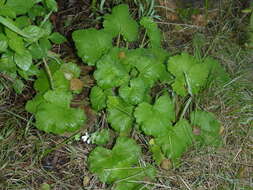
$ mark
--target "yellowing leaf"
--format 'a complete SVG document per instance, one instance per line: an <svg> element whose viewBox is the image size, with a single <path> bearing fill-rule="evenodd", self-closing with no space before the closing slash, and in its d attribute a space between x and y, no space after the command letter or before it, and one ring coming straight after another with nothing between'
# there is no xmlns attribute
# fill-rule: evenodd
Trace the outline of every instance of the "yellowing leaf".
<svg viewBox="0 0 253 190"><path fill-rule="evenodd" d="M70 90L77 91L82 90L84 86L83 80L82 82L80 79L76 78L72 78L70 82Z"/></svg>

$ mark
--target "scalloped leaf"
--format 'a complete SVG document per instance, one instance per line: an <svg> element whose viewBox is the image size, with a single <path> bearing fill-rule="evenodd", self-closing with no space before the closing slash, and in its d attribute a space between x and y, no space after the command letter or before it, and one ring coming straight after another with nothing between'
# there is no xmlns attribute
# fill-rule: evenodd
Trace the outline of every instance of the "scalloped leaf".
<svg viewBox="0 0 253 190"><path fill-rule="evenodd" d="M134 115L138 124L142 127L141 128L145 134L150 135L157 137L168 133L172 126L172 123L175 119L174 105L172 101L168 95L163 95L157 99L154 105L151 105L145 102L140 104L139 104L135 110Z"/></svg>
<svg viewBox="0 0 253 190"><path fill-rule="evenodd" d="M110 89L104 90L97 86L95 86L91 89L90 96L89 95L91 103L92 104L92 108L97 111L99 111L105 108L106 108L106 103L108 95L109 96L113 96L113 92L112 89Z"/></svg>
<svg viewBox="0 0 253 190"><path fill-rule="evenodd" d="M222 144L221 138L219 132L220 134L220 124L216 119L213 113L202 111L196 111L191 113L191 124L195 127L199 128L200 130L200 134L198 134L194 135L195 138L200 144L205 145L209 145L218 146Z"/></svg>
<svg viewBox="0 0 253 190"><path fill-rule="evenodd" d="M175 167L177 166L183 153L185 152L192 143L193 141L193 136L192 129L187 120L181 120L166 134L164 134L155 139L155 144L161 147L162 153L168 158L172 160ZM161 160L157 160L158 164ZM153 157L156 158L156 155Z"/></svg>
<svg viewBox="0 0 253 190"><path fill-rule="evenodd" d="M135 141L129 138L125 137L119 137L116 142L112 150L107 149L102 147L96 147L90 154L88 159L88 163L90 171L96 174L100 179L103 182L111 183L116 181L117 180L124 179L127 175L128 177L128 170L133 170L133 166L138 164L138 161L141 155L141 150L140 146L137 145Z"/></svg>
<svg viewBox="0 0 253 190"><path fill-rule="evenodd" d="M89 65L95 65L96 63L101 57L104 54L111 48L112 48L112 38L111 34L106 32L103 30L97 30L93 28L88 29L73 31L72 37L74 41L78 52L78 56L86 63Z"/></svg>
<svg viewBox="0 0 253 190"><path fill-rule="evenodd" d="M129 80L129 76L128 71L126 67L120 63L116 62L105 62L102 64L103 63L98 64L97 69L94 73L94 78L96 79L98 86L99 86L103 89L108 89L121 86L123 84L127 83Z"/></svg>
<svg viewBox="0 0 253 190"><path fill-rule="evenodd" d="M177 55L172 57L168 60L168 69L175 77L175 81L172 85L174 91L181 96L186 96L188 93L192 95L198 94L201 89L205 87L205 85L207 82L208 76L210 72L210 67L206 64L199 62L196 58L192 56L187 53L182 53L181 55Z"/></svg>
<svg viewBox="0 0 253 190"><path fill-rule="evenodd" d="M140 22L141 25L146 29L148 37L149 37L150 41L150 46L154 48L154 47L159 48L161 47L161 33L157 25L153 20L152 18L148 17L143 17Z"/></svg>
<svg viewBox="0 0 253 190"><path fill-rule="evenodd" d="M133 109L134 107L124 102L121 98L114 96L109 96L107 101L108 113L108 121L111 125L113 129L114 129L122 135L127 135L131 131L133 122L133 115L132 117Z"/></svg>
<svg viewBox="0 0 253 190"><path fill-rule="evenodd" d="M48 133L61 134L70 132L74 132L79 129L84 125L86 121L86 117L84 111L80 109L68 108L63 107L56 104L48 103L44 103L40 105L39 105L37 109L37 112L35 116L36 122L36 127L39 129Z"/></svg>
<svg viewBox="0 0 253 190"><path fill-rule="evenodd" d="M105 29L107 32L112 34L114 38L120 34L124 37L124 39L130 42L137 40L138 34L138 25L136 21L132 18L131 17L129 13L129 9L128 5L122 4L121 5L115 6L112 10L112 14L108 14L104 16L104 21L103 25Z"/></svg>
<svg viewBox="0 0 253 190"><path fill-rule="evenodd" d="M131 80L130 81L130 85L122 85L119 89L119 94L124 101L130 104L135 105L140 103L144 101L148 101L150 99L148 93L147 87L144 80L140 78L136 78Z"/></svg>

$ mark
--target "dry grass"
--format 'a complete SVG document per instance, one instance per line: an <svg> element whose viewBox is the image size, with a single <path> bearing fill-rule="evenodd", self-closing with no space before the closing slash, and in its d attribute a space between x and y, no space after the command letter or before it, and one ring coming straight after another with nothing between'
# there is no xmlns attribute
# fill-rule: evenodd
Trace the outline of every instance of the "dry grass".
<svg viewBox="0 0 253 190"><path fill-rule="evenodd" d="M253 120L253 81L252 74L253 52L245 52L238 40L237 32L244 32L240 29L247 21L247 17L240 15L240 1L227 1L219 11L216 19L212 21L212 25L203 27L197 26L190 23L179 23L161 19L160 25L164 32L165 42L172 53L176 53L184 50L194 52L191 43L193 33L198 32L204 33L206 37L206 44L202 51L217 58L230 72L233 79L231 83L221 88L215 87L208 89L199 100L199 106L206 110L214 112L222 123L224 130L222 135L224 146L218 149L214 149L210 147L204 147L200 149L193 149L186 153L182 161L181 167L175 170L166 170L159 169L157 181L154 185L154 190L163 190L167 189L180 190L253 190ZM31 190L40 188L42 184L48 184L55 190L77 190L81 189L94 190L109 189L106 185L99 182L97 177L88 172L86 162L88 154L95 147L74 139L46 134L37 130L33 125L33 117L25 112L23 106L30 94L29 89L24 94L18 97L12 94L10 90L0 91L0 189L5 190L27 189ZM77 8L76 10L69 8L62 13L65 18L78 14L72 24L66 29L67 33L77 28L83 28L84 17L88 13ZM135 138L142 144L144 150L147 140L143 136L137 134ZM149 163L150 159L149 155L143 159ZM88 18L87 23L92 19Z"/></svg>

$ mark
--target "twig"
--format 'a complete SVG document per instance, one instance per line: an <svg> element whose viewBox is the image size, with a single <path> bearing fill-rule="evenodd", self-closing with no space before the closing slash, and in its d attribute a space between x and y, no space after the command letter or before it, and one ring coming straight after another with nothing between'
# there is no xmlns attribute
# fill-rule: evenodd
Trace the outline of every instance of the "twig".
<svg viewBox="0 0 253 190"><path fill-rule="evenodd" d="M161 24L172 25L183 26L191 28L203 28L203 27L195 25L191 25L187 24L176 23L162 22L158 22L156 23Z"/></svg>

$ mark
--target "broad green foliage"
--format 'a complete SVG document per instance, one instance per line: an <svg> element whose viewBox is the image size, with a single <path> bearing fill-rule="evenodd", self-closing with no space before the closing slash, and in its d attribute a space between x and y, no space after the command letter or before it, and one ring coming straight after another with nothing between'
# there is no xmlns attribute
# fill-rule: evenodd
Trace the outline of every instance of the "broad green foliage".
<svg viewBox="0 0 253 190"><path fill-rule="evenodd" d="M92 143L102 146L100 145L104 145L107 144L110 140L111 137L110 132L108 129L103 129L100 131L96 131L96 132L92 134L91 139Z"/></svg>
<svg viewBox="0 0 253 190"><path fill-rule="evenodd" d="M160 164L161 160L161 154L168 158L172 160L175 167L179 162L179 160L182 155L192 143L193 136L191 127L187 121L185 120L181 120L166 134L167 133L162 134L154 140L156 145L160 146L160 150L159 150L158 146L156 151L153 150L154 155L154 159L158 159L155 161Z"/></svg>
<svg viewBox="0 0 253 190"><path fill-rule="evenodd" d="M92 106L93 109L97 111L101 111L100 110L105 108L106 106L106 96L104 90L97 86L94 86L91 90L90 95L90 99Z"/></svg>
<svg viewBox="0 0 253 190"><path fill-rule="evenodd" d="M140 103L144 101L148 101L149 99L148 91L145 82L142 78L135 78L130 81L130 85L122 85L119 90L119 94L124 101L129 103L133 105L139 104Z"/></svg>
<svg viewBox="0 0 253 190"><path fill-rule="evenodd" d="M83 127L86 121L86 117L83 110L70 107L71 101L73 97L72 93L69 88L69 80L71 80L70 76L74 77L78 77L80 73L80 69L72 63L65 63L59 67L58 63L52 62L49 67L52 75L52 84L50 84L50 81L45 71L41 70L37 80L35 82L35 88L38 93L33 99L27 102L26 106L26 110L31 113L35 114L36 123L36 127L48 133L61 134L68 132L73 132ZM54 88L50 89L52 85Z"/></svg>
<svg viewBox="0 0 253 190"><path fill-rule="evenodd" d="M100 147L95 148L91 153L88 160L89 168L92 172L97 174L102 182L108 182L110 183L115 181L122 178L116 174L120 173L124 173L122 171L133 166L138 164L138 161L141 155L141 148L137 145L135 141L129 138L125 137L118 137L117 141L112 150L107 149Z"/></svg>
<svg viewBox="0 0 253 190"><path fill-rule="evenodd" d="M138 26L137 22L133 19L131 17L129 13L129 9L127 5L121 5L114 7L112 10L112 14L105 15L104 17L104 21L103 25L106 31L107 32L112 34L114 38L115 37L121 34L124 38L127 41L131 42L137 40L138 34Z"/></svg>
<svg viewBox="0 0 253 190"><path fill-rule="evenodd" d="M55 0L7 0L5 1L1 1L0 8L0 63L7 63L7 58L10 65L12 66L5 67L7 65L1 66L0 71L8 75L12 84L13 88L17 93L21 93L25 85L23 83L24 80L29 80L38 74L36 71L38 68L37 63L43 58L48 58L48 53L51 48L51 42L59 44L67 39L58 33L52 33L52 25L48 19L51 13L50 11L57 11L57 4ZM13 62L17 66L13 67Z"/></svg>
<svg viewBox="0 0 253 190"><path fill-rule="evenodd" d="M143 185L141 184L131 183L131 181L141 181L150 180L154 179L155 175L155 171L150 165L144 168L138 166L138 161L141 155L141 150L134 140L126 137L119 137L116 142L112 150L107 149L102 147L96 147L90 154L88 159L88 163L90 171L97 174L102 182L112 183L116 181L115 186L113 189L118 190L135 190L142 189Z"/></svg>
<svg viewBox="0 0 253 190"><path fill-rule="evenodd" d="M52 33L49 37L50 41L51 41L56 44L61 44L67 41L67 39L58 32L56 32Z"/></svg>
<svg viewBox="0 0 253 190"><path fill-rule="evenodd" d="M64 73L64 75L67 80L71 80L73 78L78 78L80 75L81 71L79 67L75 64L71 62L67 63L66 63L62 65L61 66L60 70Z"/></svg>
<svg viewBox="0 0 253 190"><path fill-rule="evenodd" d="M157 25L152 19L153 18L147 17L143 17L140 22L140 24L144 26L146 28L148 37L149 37L150 41L150 43L151 47L156 48L160 48L161 46L161 33Z"/></svg>
<svg viewBox="0 0 253 190"><path fill-rule="evenodd" d="M210 145L219 146L221 143L221 139L219 134L220 132L220 125L218 121L216 119L214 115L214 114L207 112L200 111L196 111L191 113L191 122L194 127L199 128L201 134L195 135L195 139L201 143L202 144L206 145Z"/></svg>
<svg viewBox="0 0 253 190"><path fill-rule="evenodd" d="M119 97L113 96L109 96L107 101L108 113L108 121L111 125L113 129L114 129L121 134L123 134L124 135L129 133L132 127L133 122L133 118L132 114L133 110L134 107L126 103L121 99Z"/></svg>
<svg viewBox="0 0 253 190"><path fill-rule="evenodd" d="M38 110L35 116L36 122L36 127L39 129L49 133L51 132L57 134L62 134L68 132L74 132L79 129L83 126L86 120L83 110L79 109L69 108L62 107L56 104L46 103L42 104L38 107Z"/></svg>
<svg viewBox="0 0 253 190"><path fill-rule="evenodd" d="M82 30L78 30L74 32L73 32L72 36L75 43L75 45L77 49L79 57L81 57L84 62L88 63L88 65L95 65L97 61L101 58L101 56L109 50L112 46L112 37L110 33L106 33L106 32L102 30L97 30L92 28L90 29Z"/></svg>
<svg viewBox="0 0 253 190"><path fill-rule="evenodd" d="M25 71L28 71L32 64L32 56L29 51L24 51L23 53L19 54L20 53L15 53L14 58L14 60L17 66L21 69Z"/></svg>
<svg viewBox="0 0 253 190"><path fill-rule="evenodd" d="M231 81L231 79L227 72L225 70L218 62L218 61L210 57L208 57L204 60L204 64L206 64L208 65L210 70L209 80L208 82L216 81L219 84L223 86L224 85Z"/></svg>
<svg viewBox="0 0 253 190"><path fill-rule="evenodd" d="M15 12L18 15L24 14L28 12L33 6L35 3L35 1L33 0L7 0L6 5L6 6L10 8L10 10Z"/></svg>
<svg viewBox="0 0 253 190"><path fill-rule="evenodd" d="M119 87L119 86L128 82L129 78L128 72L125 66L119 63L115 62L104 62L103 64L99 64L96 71L94 73L94 77L97 81L98 85L99 86L104 89L107 89L115 87Z"/></svg>
<svg viewBox="0 0 253 190"><path fill-rule="evenodd" d="M198 93L204 86L207 80L209 73L209 69L208 65L197 62L199 60L190 55L186 53L182 53L181 55L177 55L170 58L168 62L168 69L175 77L175 81L172 85L174 91L178 94L182 96L186 96L188 92L190 95L194 95Z"/></svg>
<svg viewBox="0 0 253 190"><path fill-rule="evenodd" d="M52 11L56 12L58 9L57 3L56 0L45 0L46 5L49 10Z"/></svg>
<svg viewBox="0 0 253 190"><path fill-rule="evenodd" d="M110 150L100 146L95 148L90 154L88 160L90 171L96 174L102 182L111 184L113 190L134 190L145 189L141 182L146 178L153 180L155 176L155 170L152 166L140 167L137 162L141 156L140 148L130 137L132 131L142 132L152 137L150 141L150 150L157 165L163 165L164 161L171 162L175 168L179 166L181 156L196 142L205 145L216 145L220 138L217 132L218 123L210 113L196 111L191 114L191 124L186 120L190 111L186 102L178 102L178 95L186 98L198 95L202 90L215 80L222 84L227 83L230 79L220 64L212 58L202 58L201 54L192 56L185 52L180 55L170 56L168 52L161 47L161 33L157 25L151 18L145 17L141 19L140 24L150 40L145 44L146 36L139 48L129 49L128 42L132 42L138 39L138 23L130 17L128 5L118 5L112 9L112 13L104 16L103 28L101 30L89 29L74 31L73 38L80 58L89 65L95 65L94 77L97 84L90 91L90 100L93 109L97 111L105 110L109 126L117 132L118 138L114 147ZM109 139L108 130L95 132L93 136L93 143L105 146ZM200 135L194 133L195 125L199 127L201 131ZM160 89L157 95L155 86ZM113 46L115 39L117 47ZM213 126L212 130L206 130Z"/></svg>
<svg viewBox="0 0 253 190"><path fill-rule="evenodd" d="M172 100L166 95L164 95L157 99L154 105L153 106L145 102L139 104L135 111L134 115L135 115L137 123L140 125L145 134L154 136L156 137L161 135L159 134L166 134L170 130L172 125L171 122L175 121L175 117L174 106Z"/></svg>

